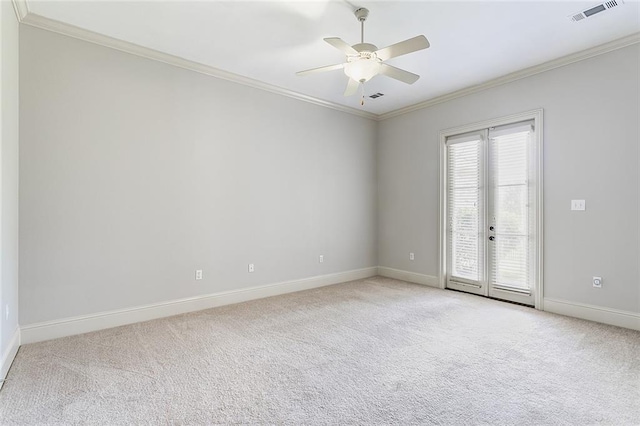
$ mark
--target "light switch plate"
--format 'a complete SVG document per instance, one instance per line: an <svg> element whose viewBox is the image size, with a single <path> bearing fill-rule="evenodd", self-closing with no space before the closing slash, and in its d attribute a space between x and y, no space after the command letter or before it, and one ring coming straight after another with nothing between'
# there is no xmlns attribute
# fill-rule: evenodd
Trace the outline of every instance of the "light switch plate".
<svg viewBox="0 0 640 426"><path fill-rule="evenodd" d="M571 210L574 211L582 211L586 210L586 204L585 200L571 200Z"/></svg>

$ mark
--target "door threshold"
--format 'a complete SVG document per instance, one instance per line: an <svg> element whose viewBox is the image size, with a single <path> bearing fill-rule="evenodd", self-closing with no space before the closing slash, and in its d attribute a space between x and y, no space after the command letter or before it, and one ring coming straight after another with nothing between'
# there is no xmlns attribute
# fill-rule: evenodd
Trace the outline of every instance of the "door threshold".
<svg viewBox="0 0 640 426"><path fill-rule="evenodd" d="M470 293L465 291L449 288L445 288L445 290L456 292L473 296L481 297L485 299L488 299L507 303L535 309L535 306L518 302L502 299L493 297L485 296L478 294Z"/></svg>

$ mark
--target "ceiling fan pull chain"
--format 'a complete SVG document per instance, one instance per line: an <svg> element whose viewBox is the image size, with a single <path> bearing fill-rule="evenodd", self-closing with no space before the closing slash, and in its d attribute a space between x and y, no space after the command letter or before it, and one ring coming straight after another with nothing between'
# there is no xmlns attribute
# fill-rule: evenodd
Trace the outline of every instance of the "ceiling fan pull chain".
<svg viewBox="0 0 640 426"><path fill-rule="evenodd" d="M360 83L361 89L361 106L364 106L364 82L362 82Z"/></svg>

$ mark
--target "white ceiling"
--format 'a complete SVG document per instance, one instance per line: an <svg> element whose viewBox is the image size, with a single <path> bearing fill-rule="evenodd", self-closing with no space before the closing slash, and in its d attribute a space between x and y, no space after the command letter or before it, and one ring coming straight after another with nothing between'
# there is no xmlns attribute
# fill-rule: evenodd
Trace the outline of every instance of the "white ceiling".
<svg viewBox="0 0 640 426"><path fill-rule="evenodd" d="M329 1L111 1L28 1L29 12L264 82L313 97L378 114L385 113L632 34L640 31L639 2L634 0L577 23L569 21L568 16L595 5L598 1L504 1L498 2L333 0ZM358 7L366 7L371 11L365 27L365 41L383 47L423 33L432 44L429 49L389 60L390 64L421 75L420 80L411 86L378 75L364 86L366 94L380 92L386 95L375 100L367 98L364 107L359 106L359 96L343 97L347 78L341 70L304 77L295 76L295 71L343 62L344 55L323 41L324 37L341 37L350 44L359 43L360 27L352 11Z"/></svg>

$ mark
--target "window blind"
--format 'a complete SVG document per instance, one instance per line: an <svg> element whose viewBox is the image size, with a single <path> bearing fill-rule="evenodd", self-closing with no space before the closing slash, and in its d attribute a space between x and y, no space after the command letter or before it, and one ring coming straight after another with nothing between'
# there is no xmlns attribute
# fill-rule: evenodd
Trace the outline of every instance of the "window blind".
<svg viewBox="0 0 640 426"><path fill-rule="evenodd" d="M450 249L449 263L450 279L454 280L459 279L473 281L481 281L483 274L483 245L480 237L482 216L482 185L481 166L482 152L481 145L483 137L479 134L459 136L447 139L448 201L448 242Z"/></svg>
<svg viewBox="0 0 640 426"><path fill-rule="evenodd" d="M529 176L530 152L532 125L528 123L520 123L512 125L493 128L489 132L489 157L491 173L491 191L489 203L493 204L490 210L492 214L488 224L494 226L495 240L489 246L489 278L491 287L523 290L527 291L531 289L531 254L530 193Z"/></svg>

